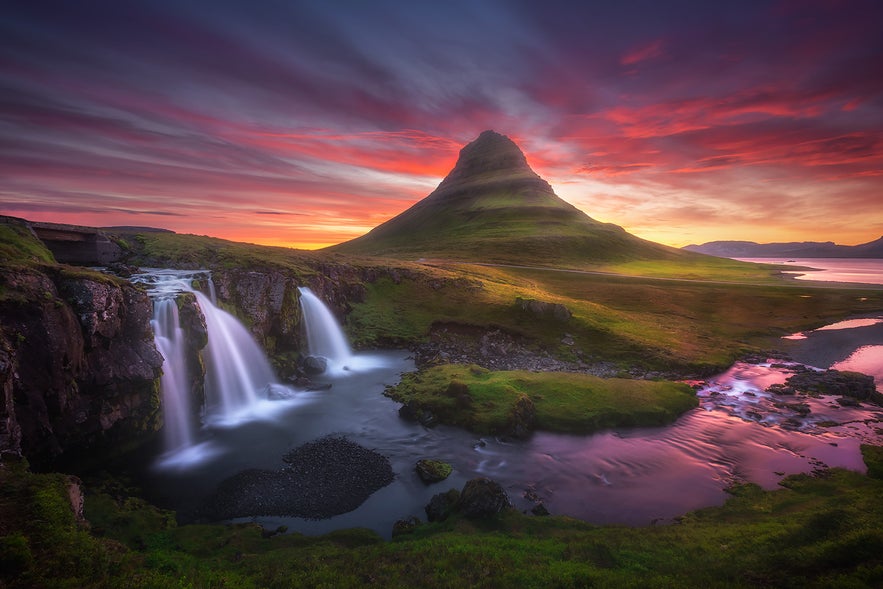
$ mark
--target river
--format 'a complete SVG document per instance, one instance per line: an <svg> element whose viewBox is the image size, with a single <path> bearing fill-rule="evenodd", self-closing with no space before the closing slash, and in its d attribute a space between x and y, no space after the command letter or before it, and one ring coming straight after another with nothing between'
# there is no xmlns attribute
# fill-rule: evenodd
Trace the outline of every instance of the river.
<svg viewBox="0 0 883 589"><path fill-rule="evenodd" d="M735 258L739 260L757 263L777 264L801 268L785 272L800 280L883 285L883 259L843 258Z"/></svg>
<svg viewBox="0 0 883 589"><path fill-rule="evenodd" d="M201 460L182 468L149 466L142 480L154 502L177 509L185 519L202 505L222 480L248 468L281 469L284 452L328 434L340 435L389 457L395 476L393 483L377 492L354 511L323 520L282 517L253 517L234 521L254 521L272 530L283 525L292 531L315 534L348 527L368 527L389 538L394 521L413 515L425 518L423 508L433 495L481 475L502 483L517 509L528 510L540 499L551 513L575 517L592 523L640 525L670 522L690 510L723 503L728 496L725 489L736 482L752 482L773 490L784 476L828 466L865 471L859 448L861 443L883 444L879 428L883 411L875 406L841 407L831 398L806 399L812 410L806 416L776 405L776 399L764 391L770 384L783 382L792 371L787 364L737 364L697 389L701 404L667 427L614 429L584 436L537 432L527 441L509 442L445 426L429 428L398 418L399 404L382 395L385 386L396 382L402 373L414 370L413 360L403 351L377 351L359 356L360 371L327 376L328 391L297 392L287 399L263 402L252 417L235 424L211 423L198 431ZM788 337L782 343L797 361L823 368L833 366L873 373L880 389L883 377L883 312ZM418 478L413 467L420 458L441 459L453 464L454 472L445 482L427 486Z"/></svg>

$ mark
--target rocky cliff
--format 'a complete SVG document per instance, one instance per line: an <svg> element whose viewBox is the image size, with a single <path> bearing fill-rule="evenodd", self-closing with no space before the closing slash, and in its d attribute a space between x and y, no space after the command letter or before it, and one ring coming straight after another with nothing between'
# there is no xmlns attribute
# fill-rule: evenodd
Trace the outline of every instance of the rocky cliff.
<svg viewBox="0 0 883 589"><path fill-rule="evenodd" d="M79 271L62 266L0 267L0 451L25 454L36 467L50 467L61 461L81 459L111 448L118 449L157 430L161 425L159 382L162 359L154 345L150 321L153 306L144 292L130 284L91 272Z"/></svg>

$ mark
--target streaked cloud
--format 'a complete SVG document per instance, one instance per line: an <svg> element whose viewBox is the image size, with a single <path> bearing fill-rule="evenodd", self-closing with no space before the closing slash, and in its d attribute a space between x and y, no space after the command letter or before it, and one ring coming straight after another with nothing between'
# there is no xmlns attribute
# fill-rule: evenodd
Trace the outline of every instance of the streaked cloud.
<svg viewBox="0 0 883 589"><path fill-rule="evenodd" d="M620 224L640 235L675 245L712 239L830 239L848 244L883 235L879 198L883 184L883 40L879 34L883 6L873 1L708 4L700 2L579 4L456 0L444 3L356 2L178 2L155 0L149 3L91 2L14 3L0 22L0 212L38 219L104 225L145 224L251 242L316 247L358 236L428 194L455 163L459 149L488 127L509 135L522 146L532 166L565 198L595 218Z"/></svg>

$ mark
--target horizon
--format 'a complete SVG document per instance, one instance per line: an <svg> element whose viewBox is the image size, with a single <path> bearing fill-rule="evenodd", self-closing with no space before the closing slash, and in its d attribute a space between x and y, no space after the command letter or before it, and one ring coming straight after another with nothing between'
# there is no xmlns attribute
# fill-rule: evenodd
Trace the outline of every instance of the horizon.
<svg viewBox="0 0 883 589"><path fill-rule="evenodd" d="M598 221L614 223L642 238L677 247L726 240L759 242L830 241L846 246L867 243L883 236L883 84L877 71L883 52L878 30L883 4L862 0L841 3L749 2L729 7L687 2L570 7L569 3L448 3L443 6L402 5L393 1L335 7L309 1L272 7L225 1L187 4L157 0L144 4L41 2L11 6L2 19L0 126L0 213L30 220L93 226L148 226L257 244L312 249L334 245L364 234L425 198L454 166L460 149L488 128L510 137L557 195Z"/></svg>

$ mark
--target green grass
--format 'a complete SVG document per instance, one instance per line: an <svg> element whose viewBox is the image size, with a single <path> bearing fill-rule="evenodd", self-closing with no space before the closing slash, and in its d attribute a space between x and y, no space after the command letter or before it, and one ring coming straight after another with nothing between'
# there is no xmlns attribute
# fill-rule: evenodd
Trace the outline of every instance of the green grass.
<svg viewBox="0 0 883 589"><path fill-rule="evenodd" d="M25 226L13 223L0 223L0 267L7 268L16 268L29 267L35 265L48 265L55 264L55 260L52 254L36 236Z"/></svg>
<svg viewBox="0 0 883 589"><path fill-rule="evenodd" d="M404 375L400 384L387 390L387 395L402 403L413 403L432 412L443 422L464 427L479 433L504 433L510 430L516 403L525 395L536 410L536 429L572 433L587 433L610 427L662 425L673 422L678 416L698 405L694 392L688 385L673 382L621 379L605 379L576 373L512 371L489 371L476 366L443 365Z"/></svg>
<svg viewBox="0 0 883 589"><path fill-rule="evenodd" d="M315 537L292 534L267 536L257 525L174 525L157 509L122 496L108 497L108 489L86 490L86 513L89 517L96 502L102 503L102 521L115 525L77 525L66 496L66 476L54 474L34 474L17 465L2 464L0 476L0 586L9 588L40 587L391 587L638 587L719 588L780 587L784 588L879 587L883 579L883 480L836 468L819 476L797 475L783 480L784 489L768 492L750 484L733 488L726 504L685 514L678 524L645 527L595 526L565 517L531 517L512 511L490 520L468 520L456 515L443 522L418 526L414 531L384 542L374 532L353 528ZM131 537L132 521L141 527L136 540ZM875 451L863 446L866 457Z"/></svg>
<svg viewBox="0 0 883 589"><path fill-rule="evenodd" d="M679 280L550 270L449 264L425 267L424 272L397 282L382 280L366 283L366 300L354 304L345 324L351 337L361 345L415 342L427 338L433 325L453 323L490 330L498 328L530 338L538 349L566 358L574 349L560 343L569 334L590 361L611 361L624 367L637 366L665 372L709 374L722 369L745 352L782 347L780 336L820 326L849 315L883 309L883 291L842 288L825 288L772 278L764 267L744 275L741 265L724 274L728 281ZM542 320L522 310L515 301L518 297L562 304L572 312L573 318L565 323ZM666 272L673 272L677 266L669 265Z"/></svg>

